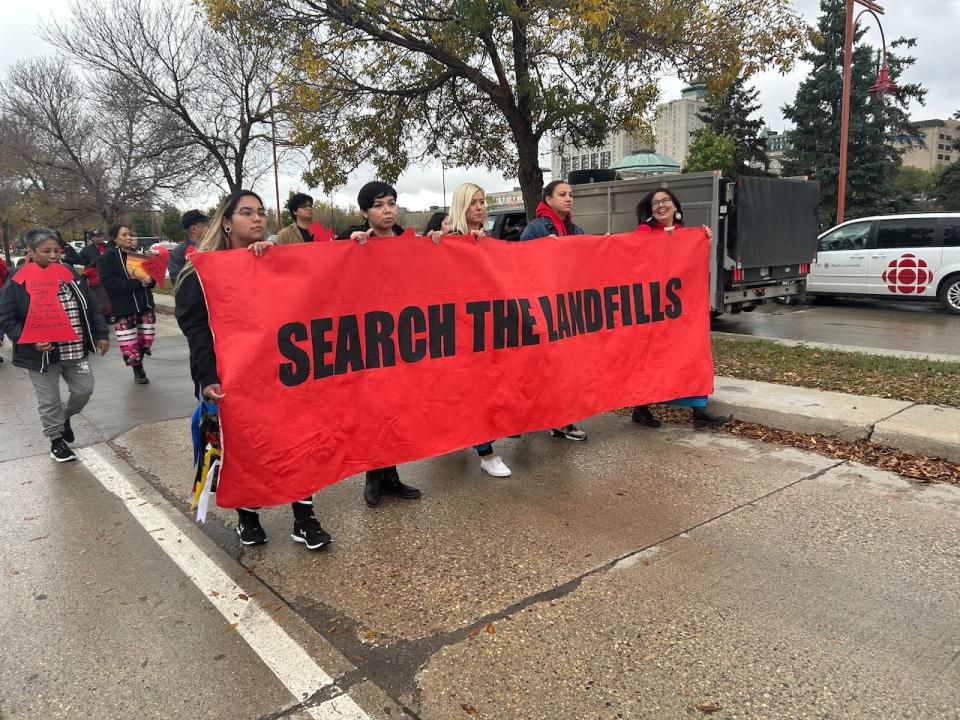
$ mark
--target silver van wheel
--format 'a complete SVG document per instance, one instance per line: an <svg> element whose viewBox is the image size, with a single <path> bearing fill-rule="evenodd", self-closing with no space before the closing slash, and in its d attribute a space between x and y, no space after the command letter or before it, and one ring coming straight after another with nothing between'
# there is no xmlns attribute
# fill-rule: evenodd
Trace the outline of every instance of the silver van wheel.
<svg viewBox="0 0 960 720"><path fill-rule="evenodd" d="M939 294L939 300L944 309L953 314L960 314L960 276L949 279L941 288Z"/></svg>

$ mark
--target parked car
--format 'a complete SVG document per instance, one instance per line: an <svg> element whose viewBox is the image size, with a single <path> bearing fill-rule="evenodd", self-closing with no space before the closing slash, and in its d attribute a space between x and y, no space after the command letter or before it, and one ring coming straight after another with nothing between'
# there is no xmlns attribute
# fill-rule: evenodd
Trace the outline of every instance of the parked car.
<svg viewBox="0 0 960 720"><path fill-rule="evenodd" d="M813 296L866 296L875 298L915 300L938 300L946 311L960 315L960 213L927 213L878 216L849 220L820 235L816 260L811 266L807 281L807 294Z"/></svg>

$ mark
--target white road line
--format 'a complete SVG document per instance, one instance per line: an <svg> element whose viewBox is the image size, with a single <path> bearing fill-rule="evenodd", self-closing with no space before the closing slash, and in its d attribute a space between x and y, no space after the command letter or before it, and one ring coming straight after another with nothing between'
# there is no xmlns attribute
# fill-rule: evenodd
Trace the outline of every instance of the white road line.
<svg viewBox="0 0 960 720"><path fill-rule="evenodd" d="M121 499L131 514L204 595L222 614L267 666L300 703L318 691L333 684L333 680L294 639L289 636L255 600L243 600L238 596L244 591L191 540L181 532L164 511L150 503L130 481L98 449L87 448L76 451L83 463L104 487ZM311 716L320 720L370 720L368 716L350 696L343 694L307 709Z"/></svg>

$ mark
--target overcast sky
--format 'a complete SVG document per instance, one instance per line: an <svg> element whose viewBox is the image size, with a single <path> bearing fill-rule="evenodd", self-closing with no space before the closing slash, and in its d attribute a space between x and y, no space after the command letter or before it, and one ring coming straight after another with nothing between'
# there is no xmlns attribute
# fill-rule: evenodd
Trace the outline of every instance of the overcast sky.
<svg viewBox="0 0 960 720"><path fill-rule="evenodd" d="M888 39L904 36L917 38L916 62L903 79L910 82L921 82L928 92L925 106L911 107L912 119L948 118L960 108L960 73L958 69L957 30L960 26L960 0L879 0L887 10L882 19ZM70 0L32 0L24 3L4 0L0 27L0 70L20 58L57 52L37 37L36 30L41 20L69 16ZM771 71L755 77L752 82L760 92L763 119L775 130L783 130L785 125L780 108L791 101L808 68L802 65L785 77ZM412 209L444 204L440 166L438 162L434 167L414 168L407 172L397 184L401 204ZM508 189L515 183L499 174L477 169L446 169L447 195L459 183L469 179L483 186L488 192ZM352 204L361 185L371 178L369 169L366 174L359 170L347 186L335 193L334 198L339 204ZM289 188L302 189L297 168L289 167L281 176L281 198L285 198ZM809 22L816 23L820 0L794 0L794 5ZM675 78L662 78L661 91L663 101L677 98L683 83ZM868 26L866 42L879 46L879 32L869 15L860 21ZM266 198L273 196L273 184L269 178L261 181L256 189ZM541 166L549 166L549 156L541 157ZM207 198L196 198L195 204L207 203ZM211 197L215 197L218 191L212 190Z"/></svg>

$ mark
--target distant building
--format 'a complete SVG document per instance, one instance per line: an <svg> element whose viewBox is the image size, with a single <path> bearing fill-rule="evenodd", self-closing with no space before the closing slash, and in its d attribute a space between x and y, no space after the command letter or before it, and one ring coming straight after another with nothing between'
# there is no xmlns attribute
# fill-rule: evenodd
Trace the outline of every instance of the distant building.
<svg viewBox="0 0 960 720"><path fill-rule="evenodd" d="M705 98L706 88L704 84L691 84L682 90L680 99L658 106L655 132L656 140L655 147L656 153L677 160L682 164L686 162L692 134L705 125L697 116L697 112L702 111L706 104Z"/></svg>
<svg viewBox="0 0 960 720"><path fill-rule="evenodd" d="M914 167L929 171L943 167L960 159L960 151L956 150L953 145L960 136L960 121L953 119L942 120L933 119L912 123L918 130L918 137L895 140L895 143L903 146L902 162L904 166ZM919 144L922 139L923 145Z"/></svg>
<svg viewBox="0 0 960 720"><path fill-rule="evenodd" d="M519 207L523 207L523 196L520 187L515 187L511 190L507 191L487 192L485 198L487 207L495 209Z"/></svg>
<svg viewBox="0 0 960 720"><path fill-rule="evenodd" d="M680 172L681 168L680 163L669 157L647 150L623 158L613 165L612 169L616 170L622 178L626 179Z"/></svg>
<svg viewBox="0 0 960 720"><path fill-rule="evenodd" d="M777 132L765 127L759 135L767 140L767 155L770 161L769 168L769 172L778 176L782 175L782 165L786 150L791 146L791 135L790 131Z"/></svg>
<svg viewBox="0 0 960 720"><path fill-rule="evenodd" d="M629 155L651 147L649 138L623 130L608 134L603 146L588 148L577 148L567 145L562 146L558 139L554 138L551 156L551 170L553 179L566 179L572 170L600 169L611 168L616 162Z"/></svg>

